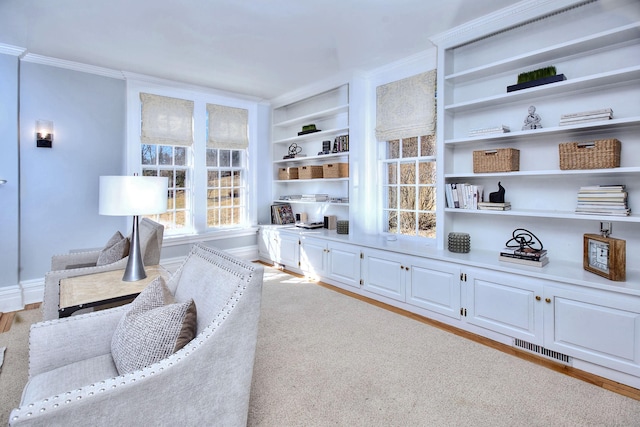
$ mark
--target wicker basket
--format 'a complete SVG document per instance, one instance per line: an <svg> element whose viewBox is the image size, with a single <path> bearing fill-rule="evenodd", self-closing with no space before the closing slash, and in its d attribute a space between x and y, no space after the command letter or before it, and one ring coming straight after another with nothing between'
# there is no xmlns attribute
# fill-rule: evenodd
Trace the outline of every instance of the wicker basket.
<svg viewBox="0 0 640 427"><path fill-rule="evenodd" d="M323 178L323 166L302 166L298 168L298 173L299 179L310 179Z"/></svg>
<svg viewBox="0 0 640 427"><path fill-rule="evenodd" d="M281 180L285 180L298 179L298 168L296 167L289 167L287 168L279 168L278 173L278 179Z"/></svg>
<svg viewBox="0 0 640 427"><path fill-rule="evenodd" d="M519 169L519 158L520 154L519 150L511 148L500 148L500 149L477 151L473 151L473 173L503 172L518 171Z"/></svg>
<svg viewBox="0 0 640 427"><path fill-rule="evenodd" d="M323 165L323 178L343 178L349 176L349 167L348 163L331 163Z"/></svg>
<svg viewBox="0 0 640 427"><path fill-rule="evenodd" d="M586 142L571 142L559 144L559 154L560 170L566 170L589 169L614 168L620 166L621 144L619 140L615 139L605 139Z"/></svg>

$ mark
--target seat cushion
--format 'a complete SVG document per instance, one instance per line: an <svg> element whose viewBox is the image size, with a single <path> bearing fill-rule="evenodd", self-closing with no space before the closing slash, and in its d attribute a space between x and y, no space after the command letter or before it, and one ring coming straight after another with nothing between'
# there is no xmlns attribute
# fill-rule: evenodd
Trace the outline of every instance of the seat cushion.
<svg viewBox="0 0 640 427"><path fill-rule="evenodd" d="M118 375L117 370L112 358L111 354L106 354L70 364L35 376L30 379L24 389L21 404L35 402L46 398L61 394L67 391L90 385L108 378L112 378Z"/></svg>
<svg viewBox="0 0 640 427"><path fill-rule="evenodd" d="M180 303L175 303L173 296L167 288L163 278L159 277L149 284L131 304L130 310L123 316L114 332L111 345L112 355L119 374L128 373L143 368L167 357L182 348L195 337L196 325L196 308L193 300Z"/></svg>
<svg viewBox="0 0 640 427"><path fill-rule="evenodd" d="M101 251L98 257L96 264L98 266L110 264L115 262L129 255L130 243L129 238L124 237L118 230L109 240L105 246Z"/></svg>

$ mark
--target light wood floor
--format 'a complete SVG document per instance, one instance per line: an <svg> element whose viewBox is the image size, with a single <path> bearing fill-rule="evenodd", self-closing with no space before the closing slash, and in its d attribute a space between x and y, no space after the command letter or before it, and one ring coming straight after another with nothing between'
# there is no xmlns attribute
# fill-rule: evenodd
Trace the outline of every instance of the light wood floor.
<svg viewBox="0 0 640 427"><path fill-rule="evenodd" d="M0 313L0 333L9 331L13 322L16 312L10 312L6 313ZM36 309L40 307L41 303L35 303L33 304L29 304L25 306L24 310Z"/></svg>

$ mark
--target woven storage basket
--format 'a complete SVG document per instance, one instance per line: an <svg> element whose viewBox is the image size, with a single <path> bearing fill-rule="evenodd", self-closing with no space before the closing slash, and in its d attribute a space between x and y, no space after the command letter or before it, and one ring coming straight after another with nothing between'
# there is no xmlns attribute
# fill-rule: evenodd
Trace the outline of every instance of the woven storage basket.
<svg viewBox="0 0 640 427"><path fill-rule="evenodd" d="M348 163L331 163L323 165L323 178L341 178L349 176L349 167Z"/></svg>
<svg viewBox="0 0 640 427"><path fill-rule="evenodd" d="M279 168L278 173L278 179L281 180L285 180L298 179L298 168L296 167L289 167L287 168Z"/></svg>
<svg viewBox="0 0 640 427"><path fill-rule="evenodd" d="M323 178L323 166L301 166L298 170L299 179L308 179Z"/></svg>
<svg viewBox="0 0 640 427"><path fill-rule="evenodd" d="M559 144L559 161L561 170L589 169L614 168L620 166L621 144L619 140L615 139L605 139L586 142L571 142Z"/></svg>
<svg viewBox="0 0 640 427"><path fill-rule="evenodd" d="M520 154L519 150L511 148L501 148L493 150L473 151L473 172L476 173L502 172L519 171L519 160Z"/></svg>

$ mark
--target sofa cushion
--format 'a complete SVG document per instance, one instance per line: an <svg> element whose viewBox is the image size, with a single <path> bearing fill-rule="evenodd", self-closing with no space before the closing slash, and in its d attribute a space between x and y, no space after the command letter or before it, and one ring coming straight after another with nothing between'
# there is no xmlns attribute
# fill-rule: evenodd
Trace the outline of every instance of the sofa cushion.
<svg viewBox="0 0 640 427"><path fill-rule="evenodd" d="M147 286L131 304L128 312L123 316L115 330L111 344L112 355L116 366L120 374L128 373L145 367L163 359L182 348L195 337L196 325L196 306L192 299L182 303L176 303L173 296L166 286L163 277L158 277Z"/></svg>
<svg viewBox="0 0 640 427"><path fill-rule="evenodd" d="M105 246L101 251L96 262L96 266L99 266L113 263L129 255L130 243L129 238L124 237L118 230L109 240Z"/></svg>
<svg viewBox="0 0 640 427"><path fill-rule="evenodd" d="M107 378L112 378L119 375L113 361L111 354L106 354L69 364L31 377L24 389L22 397L22 404L30 402L35 402L43 399L49 397L62 394L70 390L75 390L81 387L87 386Z"/></svg>

